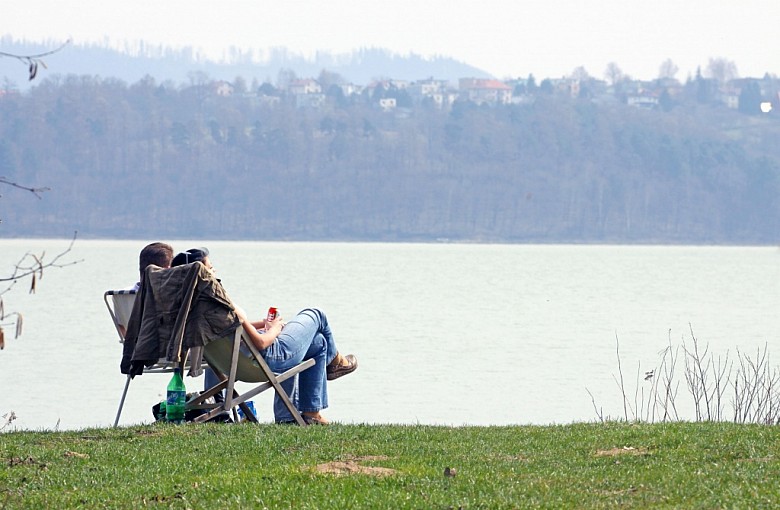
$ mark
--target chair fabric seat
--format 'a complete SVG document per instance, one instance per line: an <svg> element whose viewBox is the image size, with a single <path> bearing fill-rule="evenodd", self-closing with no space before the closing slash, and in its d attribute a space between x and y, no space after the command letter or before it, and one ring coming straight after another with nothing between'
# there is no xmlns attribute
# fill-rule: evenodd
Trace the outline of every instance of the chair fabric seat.
<svg viewBox="0 0 780 510"><path fill-rule="evenodd" d="M226 375L230 372L230 365L233 346L233 336L225 337L213 341L206 345L204 349L203 356L210 365ZM260 368L260 364L250 356L241 351L237 360L236 373L236 380L243 382L252 383L264 382L269 381Z"/></svg>

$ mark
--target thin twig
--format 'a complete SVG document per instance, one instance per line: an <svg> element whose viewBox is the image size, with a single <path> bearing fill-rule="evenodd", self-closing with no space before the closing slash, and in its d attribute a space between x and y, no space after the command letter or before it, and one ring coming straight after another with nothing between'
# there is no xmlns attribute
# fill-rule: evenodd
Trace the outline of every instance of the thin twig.
<svg viewBox="0 0 780 510"><path fill-rule="evenodd" d="M623 399L624 414L626 422L628 422L627 396L626 395L622 372L621 361L619 351L619 339L617 333L615 334L616 344L616 351L618 366L618 370L620 377L619 386L621 390Z"/></svg>
<svg viewBox="0 0 780 510"><path fill-rule="evenodd" d="M27 65L28 65L29 80L31 81L37 76L38 66L41 65L45 68L47 67L42 58L51 55L60 51L66 46L72 42L69 38L68 40L58 47L52 50L38 54L28 55L21 55L3 52L0 52L0 57L5 57L14 58Z"/></svg>
<svg viewBox="0 0 780 510"><path fill-rule="evenodd" d="M2 419L6 421L0 426L0 430L2 430L15 420L17 419L17 417L14 411L10 411L10 412L3 415Z"/></svg>
<svg viewBox="0 0 780 510"><path fill-rule="evenodd" d="M0 282L12 282L12 285L19 280L31 275L38 275L38 279L42 278L43 269L51 267L61 268L82 262L83 260L72 261L64 263L57 262L71 251L77 237L77 230L73 236L66 250L58 254L50 262L44 262L45 251L40 256L27 252L17 263L12 274L7 277L0 277ZM33 263L25 265L25 261L30 258L34 259ZM7 292L11 288L10 287L0 294Z"/></svg>
<svg viewBox="0 0 780 510"><path fill-rule="evenodd" d="M41 193L52 190L48 187L41 187L37 188L24 186L14 182L9 181L4 177L0 177L0 184L4 184L13 187L24 190L29 191L33 194L39 199L43 199Z"/></svg>
<svg viewBox="0 0 780 510"><path fill-rule="evenodd" d="M599 409L596 404L595 398L588 388L586 386L586 390L590 396L594 410L598 418L601 423L604 423L603 410L604 409Z"/></svg>

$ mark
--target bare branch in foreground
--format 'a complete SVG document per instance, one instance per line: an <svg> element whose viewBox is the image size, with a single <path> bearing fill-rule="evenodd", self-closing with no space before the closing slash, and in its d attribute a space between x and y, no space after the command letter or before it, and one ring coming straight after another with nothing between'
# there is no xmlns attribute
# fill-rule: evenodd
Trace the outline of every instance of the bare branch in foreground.
<svg viewBox="0 0 780 510"><path fill-rule="evenodd" d="M17 183L12 182L8 180L4 177L0 177L0 184L4 184L20 189L28 191L35 195L38 199L42 199L41 193L48 191L50 191L50 187L29 187L21 185Z"/></svg>
<svg viewBox="0 0 780 510"><path fill-rule="evenodd" d="M0 282L9 282L8 286L0 292L0 321L4 321L6 318L15 317L15 337L17 338L22 334L23 318L21 313L16 312L6 313L2 296L10 291L18 282L27 277L31 277L31 282L29 292L34 294L38 282L43 278L44 269L53 267L61 268L79 263L84 260L66 261L61 261L72 249L78 233L75 232L67 248L55 256L49 262L45 258L45 251L39 255L28 252L15 264L13 272L10 276L0 278ZM0 322L0 351L5 347L5 334L2 327L14 325L13 322L4 323Z"/></svg>
<svg viewBox="0 0 780 510"><path fill-rule="evenodd" d="M0 431L7 427L10 423L14 421L17 417L13 411L9 411L11 412L5 414L1 417L5 422L0 427Z"/></svg>
<svg viewBox="0 0 780 510"><path fill-rule="evenodd" d="M28 55L20 55L3 52L0 52L0 57L7 57L16 59L28 66L28 77L31 82L37 75L39 64L44 68L47 68L46 64L41 58L51 55L60 51L66 46L72 42L69 38L66 42L53 50L38 54Z"/></svg>
<svg viewBox="0 0 780 510"><path fill-rule="evenodd" d="M0 282L12 282L5 291L0 291L0 295L5 293L18 281L28 276L34 276L33 282L30 289L30 293L34 293L36 280L40 280L43 276L43 270L50 267L62 268L82 262L83 260L64 262L59 261L71 251L77 237L77 231L74 235L66 249L47 262L45 260L45 251L38 255L28 252L16 263L12 275L5 277L0 277Z"/></svg>

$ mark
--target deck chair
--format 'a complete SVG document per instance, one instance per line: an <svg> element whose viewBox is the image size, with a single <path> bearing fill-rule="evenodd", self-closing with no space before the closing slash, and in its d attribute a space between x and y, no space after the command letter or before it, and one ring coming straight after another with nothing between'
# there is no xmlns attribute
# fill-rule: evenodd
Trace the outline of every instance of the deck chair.
<svg viewBox="0 0 780 510"><path fill-rule="evenodd" d="M126 289L124 290L109 290L104 293L104 302L107 308L118 336L120 344L124 343L124 337L129 319L136 296L137 292L135 289ZM161 358L154 365L145 369L144 373L152 373L165 374L172 373L177 366L177 363L169 361L165 358ZM132 377L128 374L123 390L113 426L117 428L129 388ZM189 369L190 365L185 361L185 369ZM207 365L204 361L201 365L204 369Z"/></svg>
<svg viewBox="0 0 780 510"><path fill-rule="evenodd" d="M203 409L205 413L195 418L196 422L207 421L217 415L226 412L235 412L235 407L240 407L250 421L257 422L256 418L245 405L247 401L262 392L271 389L275 390L290 412L297 424L303 426L307 425L298 411L292 403L289 396L281 386L282 382L313 366L316 362L312 359L306 360L287 371L280 374L273 373L254 345L246 337L242 327L239 327L232 336L227 336L208 343L203 350L203 358L222 381L187 402L187 409ZM208 399L222 390L226 390L224 402L213 404L204 404ZM257 384L242 393L236 390L236 382Z"/></svg>
<svg viewBox="0 0 780 510"><path fill-rule="evenodd" d="M138 331L147 331L150 324L158 332L149 338L162 343L165 336L167 345L159 345L167 354L167 361L174 362L173 367L184 365L189 350L196 348L192 363L202 359L221 380L215 386L188 400L186 410L200 410L205 411L195 421L207 421L224 412L234 413L239 406L250 421L258 421L246 404L247 400L268 389L274 390L299 425L307 425L280 383L314 365L314 360L307 360L279 375L272 372L252 343L243 334L243 328L235 316L234 307L218 279L199 262L164 270L155 266L147 268L139 295L150 300L137 302L133 316L142 324ZM220 403L209 402L209 398L226 389L225 401ZM240 394L235 382L259 383ZM166 324L160 323L160 317L169 317ZM151 310L152 315L147 316L147 307ZM175 320L170 314L175 309ZM148 355L149 350L140 349ZM145 363L151 363L147 356Z"/></svg>

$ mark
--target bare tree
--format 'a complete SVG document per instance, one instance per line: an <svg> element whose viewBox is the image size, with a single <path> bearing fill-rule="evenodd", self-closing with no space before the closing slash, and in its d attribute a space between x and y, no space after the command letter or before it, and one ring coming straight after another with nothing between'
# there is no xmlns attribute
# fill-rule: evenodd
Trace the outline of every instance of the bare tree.
<svg viewBox="0 0 780 510"><path fill-rule="evenodd" d="M318 76L317 80L321 87L323 91L329 90L332 85L340 85L344 84L346 80L338 73L329 71L325 69L322 69Z"/></svg>
<svg viewBox="0 0 780 510"><path fill-rule="evenodd" d="M620 82L624 78L624 74L618 65L614 62L607 63L607 67L604 74L604 75L608 82L613 86Z"/></svg>
<svg viewBox="0 0 780 510"><path fill-rule="evenodd" d="M241 76L236 76L233 83L234 94L242 95L246 93L248 89L246 80Z"/></svg>
<svg viewBox="0 0 780 510"><path fill-rule="evenodd" d="M738 77L737 68L735 63L719 56L718 58L710 58L706 70L706 75L720 83L724 83Z"/></svg>
<svg viewBox="0 0 780 510"><path fill-rule="evenodd" d="M571 74L571 78L578 81L583 82L590 80L590 76L586 69L582 66L578 66L573 70Z"/></svg>
<svg viewBox="0 0 780 510"><path fill-rule="evenodd" d="M297 79L296 73L291 69L283 68L278 71L277 77L277 82L276 87L281 90L288 90L290 85L293 81Z"/></svg>
<svg viewBox="0 0 780 510"><path fill-rule="evenodd" d="M659 68L659 79L674 79L679 70L679 68L671 59L667 59L663 62L662 62Z"/></svg>

